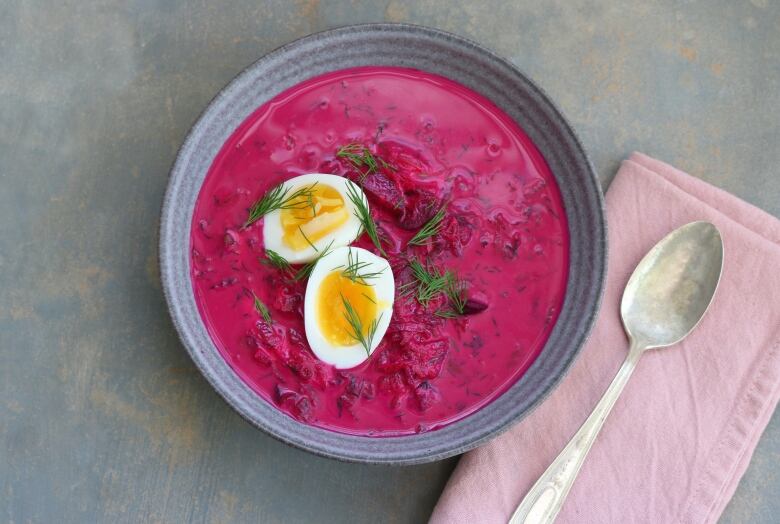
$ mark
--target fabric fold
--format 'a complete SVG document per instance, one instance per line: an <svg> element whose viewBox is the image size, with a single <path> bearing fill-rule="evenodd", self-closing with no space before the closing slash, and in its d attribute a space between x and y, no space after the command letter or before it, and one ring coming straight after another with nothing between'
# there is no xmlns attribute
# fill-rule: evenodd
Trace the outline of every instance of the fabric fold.
<svg viewBox="0 0 780 524"><path fill-rule="evenodd" d="M733 494L761 434L772 415L780 392L780 221L740 199L657 160L636 152L622 164L606 196L609 231L609 270L603 303L592 335L567 376L544 403L508 433L463 456L432 515L431 523L506 522L522 497L574 434L605 390L625 356L628 344L619 319L619 302L628 277L644 254L672 229L695 220L710 220L720 229L724 243L724 266L721 282L711 308L695 331L678 346L646 352L592 449L558 519L558 523L605 522L715 522Z"/></svg>

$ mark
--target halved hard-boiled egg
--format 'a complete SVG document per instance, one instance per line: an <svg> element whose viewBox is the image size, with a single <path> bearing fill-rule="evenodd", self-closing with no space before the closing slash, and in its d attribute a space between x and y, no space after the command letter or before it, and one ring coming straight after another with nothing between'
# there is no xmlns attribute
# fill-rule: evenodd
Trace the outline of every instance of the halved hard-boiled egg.
<svg viewBox="0 0 780 524"><path fill-rule="evenodd" d="M365 361L379 344L385 334L391 319L394 297L394 279L389 263L384 259L362 248L347 246L335 249L318 261L309 278L306 290L304 308L305 330L310 347L319 359L341 369L354 367Z"/></svg>
<svg viewBox="0 0 780 524"><path fill-rule="evenodd" d="M332 248L349 245L357 237L361 230L361 223L355 213L355 206L350 196L359 197L367 207L368 203L362 191L358 186L347 179L336 175L315 173L296 177L283 182L286 198L280 209L269 212L264 218L263 232L265 247L274 251L291 263L305 263L314 259L329 246Z"/></svg>

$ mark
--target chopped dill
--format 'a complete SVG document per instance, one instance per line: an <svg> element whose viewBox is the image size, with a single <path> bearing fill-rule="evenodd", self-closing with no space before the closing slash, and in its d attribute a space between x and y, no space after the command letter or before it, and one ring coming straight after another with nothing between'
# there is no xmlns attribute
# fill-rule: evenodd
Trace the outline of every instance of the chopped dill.
<svg viewBox="0 0 780 524"><path fill-rule="evenodd" d="M300 267L293 277L292 280L296 282L304 279L309 277L314 268L319 261L328 254L330 253L333 243L333 239L324 250L320 251L316 258Z"/></svg>
<svg viewBox="0 0 780 524"><path fill-rule="evenodd" d="M371 346L377 330L379 321L381 320L383 313L380 313L379 317L372 320L365 335L363 333L363 322L348 299L346 299L342 293L341 297L344 308L344 317L351 328L348 335L359 343L370 357Z"/></svg>
<svg viewBox="0 0 780 524"><path fill-rule="evenodd" d="M298 228L305 241L316 251L314 252L320 252L317 248L309 239L305 234L302 229L300 225L299 224Z"/></svg>
<svg viewBox="0 0 780 524"><path fill-rule="evenodd" d="M446 308L441 308L434 312L434 316L435 315L442 318L449 319L455 318L458 316L452 309Z"/></svg>
<svg viewBox="0 0 780 524"><path fill-rule="evenodd" d="M314 189L318 182L314 182L313 184L303 187L291 192L291 188L282 183L268 191L265 195L251 206L248 213L248 218L242 227L247 227L269 213L276 210L283 209L304 209L308 207L315 209L314 200Z"/></svg>
<svg viewBox="0 0 780 524"><path fill-rule="evenodd" d="M448 298L449 308L439 308L434 314L443 318L453 318L464 314L466 301L465 292L465 281L459 278L454 271L448 270L443 273L435 267L426 267L416 259L412 259L409 263L415 280L399 286L401 293L406 295L414 293L415 297L420 304L427 308L430 301L440 294L444 294Z"/></svg>
<svg viewBox="0 0 780 524"><path fill-rule="evenodd" d="M399 286L399 288L403 294L407 294L414 293L417 300L420 304L427 307L428 303L436 296L444 291L447 285L447 273L441 274L438 269L431 267L427 267L422 264L416 259L412 259L409 263L411 269L415 280Z"/></svg>
<svg viewBox="0 0 780 524"><path fill-rule="evenodd" d="M464 315L466 301L465 292L466 285L464 280L460 279L453 271L448 270L445 275L446 279L446 285L444 289L444 292L449 300L452 311L455 315Z"/></svg>
<svg viewBox="0 0 780 524"><path fill-rule="evenodd" d="M254 305L255 310L261 315L264 321L268 324L272 323L272 319L268 308L257 296L254 292L251 292L253 297Z"/></svg>
<svg viewBox="0 0 780 524"><path fill-rule="evenodd" d="M382 248L375 223L369 212L367 200L365 196L352 181L347 180L347 194L354 207L354 214L362 224L362 230L366 232L373 243L382 255L382 256L387 257L386 251Z"/></svg>
<svg viewBox="0 0 780 524"><path fill-rule="evenodd" d="M266 265L274 267L288 274L292 269L291 264L283 257L276 252L267 248L265 251L265 258L260 259L260 262Z"/></svg>
<svg viewBox="0 0 780 524"><path fill-rule="evenodd" d="M372 285L368 281L372 279L377 278L383 273L384 269L383 267L380 271L364 271L372 265L370 262L363 262L359 261L359 252L355 252L353 257L353 252L351 248L348 248L347 266L338 266L333 270L342 268L341 275L356 283L364 285Z"/></svg>
<svg viewBox="0 0 780 524"><path fill-rule="evenodd" d="M373 155L367 147L359 143L350 143L338 149L336 153L336 157L345 159L360 172L360 183L370 174L378 172L380 168L387 169L394 169L380 157Z"/></svg>
<svg viewBox="0 0 780 524"><path fill-rule="evenodd" d="M438 233L442 226L442 221L445 215L445 209L446 205L443 205L437 212L408 242L409 245L422 245L431 237Z"/></svg>

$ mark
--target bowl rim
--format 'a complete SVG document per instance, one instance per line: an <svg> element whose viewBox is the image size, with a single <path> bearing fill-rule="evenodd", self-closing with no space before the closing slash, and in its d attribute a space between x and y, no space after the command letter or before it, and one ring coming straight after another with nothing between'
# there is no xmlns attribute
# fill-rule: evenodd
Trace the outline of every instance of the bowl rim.
<svg viewBox="0 0 780 524"><path fill-rule="evenodd" d="M503 433L538 407L559 384L580 352L590 333L600 307L604 289L607 264L607 229L604 196L593 165L575 131L558 107L547 94L514 64L472 40L441 30L420 25L400 23L370 23L343 26L310 34L283 45L264 55L241 71L216 94L200 114L184 139L171 168L162 206L159 230L159 263L163 292L172 321L182 343L198 369L223 400L248 422L283 443L326 457L351 462L400 465L417 464L439 460L468 451ZM569 343L563 359L553 366L555 374L548 377L532 401L523 408L486 427L467 429L469 418L486 410L518 385L537 364L552 339L551 335L534 363L516 383L494 400L477 411L441 429L416 435L389 437L362 437L335 432L299 422L253 392L230 366L209 336L207 347L194 335L193 330L207 330L196 306L194 319L182 304L188 294L194 303L194 298L189 269L189 249L186 250L186 289L181 289L181 254L173 251L174 224L182 206L176 199L193 146L204 132L209 121L219 117L220 109L240 83L272 61L319 41L339 38L349 34L367 35L382 33L422 38L475 52L495 66L505 69L518 79L534 98L555 119L558 132L563 132L588 190L594 238L592 247L597 257L585 263L593 277L584 299L587 307L577 319L575 341ZM425 440L458 424L467 428L466 436L432 448ZM242 387L277 415L268 420L256 413L257 404L236 392ZM560 316L569 302L574 265L570 264L566 293ZM358 441L372 441L357 452L350 446ZM571 230L570 205L565 204ZM187 225L191 226L192 213L188 213ZM396 442L392 451L384 444ZM222 362L222 366L214 362L214 354ZM560 315L552 332L559 329ZM551 166L559 188L561 182ZM486 94L475 88L466 86L489 98ZM223 375L225 366L232 378ZM189 246L189 226L186 230ZM547 155L539 148L548 163ZM241 120L229 132L233 132ZM416 447L405 446L414 443Z"/></svg>

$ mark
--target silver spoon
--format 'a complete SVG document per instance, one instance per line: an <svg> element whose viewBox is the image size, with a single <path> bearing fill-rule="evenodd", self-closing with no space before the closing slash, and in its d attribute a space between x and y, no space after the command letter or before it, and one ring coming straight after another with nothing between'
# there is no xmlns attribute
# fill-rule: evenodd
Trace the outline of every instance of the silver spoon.
<svg viewBox="0 0 780 524"><path fill-rule="evenodd" d="M689 334L701 319L711 302L721 275L723 255L722 239L716 227L709 222L692 222L675 230L662 239L639 263L625 288L620 309L622 321L630 341L630 347L628 355L609 387L591 414L564 449L529 491L510 519L510 524L534 524L553 523L598 433L645 350L670 346L679 342Z"/></svg>

